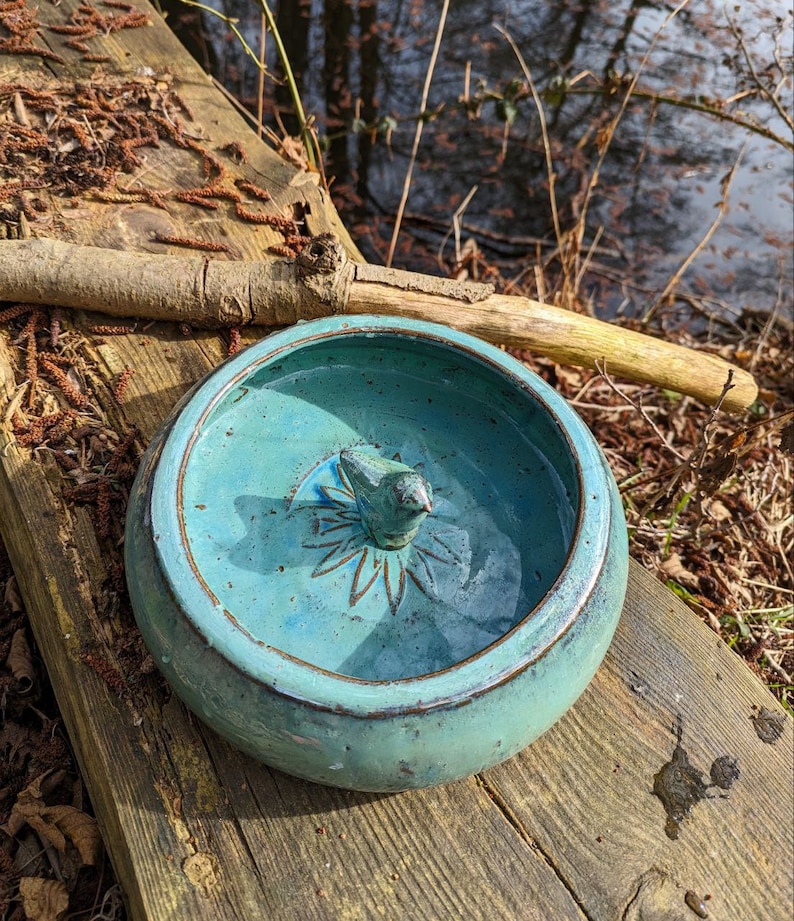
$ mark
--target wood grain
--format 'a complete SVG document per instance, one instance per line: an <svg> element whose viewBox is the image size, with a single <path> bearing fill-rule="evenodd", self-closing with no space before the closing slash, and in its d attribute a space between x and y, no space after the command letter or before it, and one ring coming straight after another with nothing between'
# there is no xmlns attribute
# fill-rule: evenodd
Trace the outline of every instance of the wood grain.
<svg viewBox="0 0 794 921"><path fill-rule="evenodd" d="M437 294L431 297L406 292L394 285L355 281L353 285L347 312L357 314L371 313L375 304L378 313L427 319L428 304L432 304L435 320L493 342L537 352L561 363L601 369L611 375L687 393L711 405L716 404L730 376L731 387L721 405L728 412L744 412L756 400L758 388L751 374L707 353L690 350L667 341L525 298L506 295L493 295L483 302L468 304Z"/></svg>
<svg viewBox="0 0 794 921"><path fill-rule="evenodd" d="M298 212L312 234L330 232L339 237L353 258L362 258L314 172L298 170L255 136L248 124L186 52L150 4L139 0L137 7L150 13L149 27L117 31L101 38L101 52L112 56L112 61L99 67L64 46L68 37L49 32L46 25L63 25L80 5L80 0L65 0L58 4L39 4L37 12L42 25L41 42L63 57L66 65L0 54L0 81L7 84L22 84L32 89L69 92L80 81L117 96L127 80L156 91L158 87L176 91L193 117L183 114L186 130L229 167L229 180L244 179L268 190L273 198L261 210L286 217ZM273 244L282 243L281 235L268 226L246 222L235 216L233 203L224 201L216 212L169 199L166 209L143 203L105 203L91 193L76 197L49 196L46 222L42 226L32 225L33 232L74 243L155 253L187 253L184 248L154 241L157 233L228 243L235 258L257 259ZM140 187L176 192L205 184L201 155L164 141L160 146L139 149L145 161L133 176L121 176L120 186L132 191ZM222 149L231 142L241 143L248 162L238 164ZM47 199L46 190L37 190L37 195Z"/></svg>
<svg viewBox="0 0 794 921"><path fill-rule="evenodd" d="M633 565L628 600L614 644L591 686L567 716L526 752L486 774L438 789L388 796L351 793L314 786L270 770L233 751L185 710L155 673L125 673L117 651L134 630L125 601L108 591L109 546L96 536L89 512L62 499L63 478L45 451L32 452L15 444L7 418L0 428L0 526L111 856L135 921L418 918L546 919L682 919L695 917L683 901L687 888L710 894L711 918L778 919L790 913L792 894L787 858L792 852L791 720L775 746L760 742L749 719L754 707L780 708L740 661L662 586ZM120 431L134 424L145 444L182 394L226 354L226 340L216 333L182 332L166 323L103 341L88 331L98 317L81 313L63 335L92 369L93 417ZM312 231L334 230L356 252L319 187L261 144L185 55L163 24L154 18L152 27L109 35L102 44L114 54L113 73L133 78L168 61L170 74L215 148L242 138L250 156L248 170L273 191L279 208L309 202ZM240 223L228 212L208 218L177 202L164 211L144 204L109 205L82 198L51 201L52 233L70 241L142 251L171 251L151 239L153 230L224 235L248 259L275 239L270 230ZM672 755L678 716L683 724L682 745L703 772L720 753L738 757L742 774L727 799L705 799L684 821L677 842L665 837L663 809L651 792L654 774ZM71 58L68 68L0 57L0 80L42 85L91 75L93 67ZM181 187L196 182L197 161L165 146L147 153L147 166L164 186ZM3 336L0 340L0 418L24 377L24 355ZM85 662L85 651L96 650L126 678L119 694ZM122 406L113 399L112 383L124 367L136 368ZM65 0L58 6L42 3L39 15L62 22L78 3Z"/></svg>
<svg viewBox="0 0 794 921"><path fill-rule="evenodd" d="M708 907L710 919L781 919L789 913L793 900L791 865L783 856L794 854L794 799L791 792L793 738L791 721L786 718L784 734L774 746L761 741L750 718L769 705L769 693L714 633L648 574L634 565L627 600L613 645L595 680L565 719L528 750L487 775L488 784L529 838L542 842L544 853L576 893L585 893L588 919L608 921L623 917L633 899L650 903L640 918L693 918L683 899L686 890L712 894ZM692 762L708 779L711 762L724 754L736 757L741 774L723 799L717 787L682 821L678 840L670 840L665 833L665 814L660 800L652 794L654 775L669 761L676 743L676 723L682 721L682 744ZM654 890L663 883L664 907L651 910ZM677 914L669 901L679 899Z"/></svg>

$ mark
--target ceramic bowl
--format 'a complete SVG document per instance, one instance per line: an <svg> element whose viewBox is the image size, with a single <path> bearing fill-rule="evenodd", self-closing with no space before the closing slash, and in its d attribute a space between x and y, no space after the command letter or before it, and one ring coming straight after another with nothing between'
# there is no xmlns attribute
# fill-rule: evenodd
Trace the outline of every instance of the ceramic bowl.
<svg viewBox="0 0 794 921"><path fill-rule="evenodd" d="M226 361L184 398L147 449L131 495L126 530L126 570L132 602L141 632L163 674L190 709L235 746L275 768L319 783L371 791L394 791L446 782L475 773L514 755L560 718L585 688L602 660L617 624L627 582L627 538L619 496L604 457L586 426L558 394L519 362L489 344L439 325L387 317L317 319L271 335ZM378 546L343 451L362 461L419 474L431 493L413 539L394 549ZM394 493L383 493L375 474L373 496L385 495L386 518Z"/></svg>

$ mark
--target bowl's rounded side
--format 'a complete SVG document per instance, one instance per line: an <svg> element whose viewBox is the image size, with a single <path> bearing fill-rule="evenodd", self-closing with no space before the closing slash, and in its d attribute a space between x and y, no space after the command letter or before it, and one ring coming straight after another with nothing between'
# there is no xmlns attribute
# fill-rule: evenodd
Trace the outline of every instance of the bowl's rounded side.
<svg viewBox="0 0 794 921"><path fill-rule="evenodd" d="M276 649L262 648L263 671L257 672L239 661L184 605L178 580L158 545L168 536L153 521L157 484L176 483L184 447L173 432L189 430L191 412L201 413L218 385L217 370L176 410L149 447L132 491L128 513L125 551L131 600L142 634L162 672L188 707L237 747L279 769L310 780L353 789L392 791L446 782L480 771L517 753L557 720L585 689L604 656L617 624L626 586L628 558L625 527L619 495L603 455L581 421L551 389L492 347L441 327L383 318L360 318L366 329L403 328L407 336L419 331L484 354L487 361L504 362L534 391L573 442L582 485L580 523L566 568L557 583L536 610L491 648L439 673L386 682L355 680L316 668ZM302 325L331 335L344 332L346 323L337 319ZM244 352L222 368L221 383L245 365ZM281 340L288 345L298 337L294 331Z"/></svg>

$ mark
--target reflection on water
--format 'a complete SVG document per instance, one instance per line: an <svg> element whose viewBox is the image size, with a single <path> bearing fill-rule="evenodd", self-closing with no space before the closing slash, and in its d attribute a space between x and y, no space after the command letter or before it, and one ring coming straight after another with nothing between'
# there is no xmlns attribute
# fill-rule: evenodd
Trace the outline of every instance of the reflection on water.
<svg viewBox="0 0 794 921"><path fill-rule="evenodd" d="M792 200L791 151L765 136L675 103L683 98L792 141L785 117L791 110L791 53L791 16L785 3L754 0L735 5L699 0L680 12L659 37L605 159L589 208L585 247L597 240L587 278L587 291L603 311L641 312L663 288L684 259L704 238L717 213L727 173L742 155L731 184L727 212L678 287L716 309L739 312L744 307L767 311L790 296ZM558 2L457 1L447 23L427 109L435 115L426 123L396 264L438 271L432 260L450 231L452 214L472 188L478 187L463 215L463 234L473 236L487 257L509 277L551 257L555 248L546 167L538 117L516 57L495 23L514 38L544 99L562 227L572 227L585 203L588 182L625 87L669 12L669 5L641 0ZM279 18L301 79L303 97L328 143L328 163L336 204L368 258L382 260L401 190L441 0L309 0L279 4ZM253 99L256 85L231 42L219 48L221 70L237 77L233 89ZM271 88L270 104L289 114L284 90ZM258 16L247 23L251 44L257 46ZM454 252L448 242L442 258L448 268Z"/></svg>

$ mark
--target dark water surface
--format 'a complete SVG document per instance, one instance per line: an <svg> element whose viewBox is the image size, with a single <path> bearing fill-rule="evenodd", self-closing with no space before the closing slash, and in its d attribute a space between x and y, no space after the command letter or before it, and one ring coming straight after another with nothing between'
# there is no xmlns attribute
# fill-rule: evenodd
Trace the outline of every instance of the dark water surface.
<svg viewBox="0 0 794 921"><path fill-rule="evenodd" d="M659 32L673 5L638 0L561 2L452 0L426 110L435 114L425 124L395 265L439 272L453 263L452 215L475 186L462 218L462 240L472 235L485 256L507 277L533 278L539 263L550 281L558 268L540 121L519 60L498 25L513 38L543 99L556 179L557 203L563 230L575 223L609 123L619 109L627 84L657 37L632 98L610 144L588 210L584 247L598 241L581 287L598 313L643 315L716 219L729 171L738 161L721 223L681 279L673 309L686 315L694 305L730 318L751 311L792 310L792 174L791 127L792 18L789 4L751 0L733 4L693 0ZM422 91L442 4L440 0L308 0L280 4L279 21L300 81L303 100L327 146L326 165L338 209L369 259L384 259L408 163ZM216 41L217 69L229 87L256 108L256 73L234 41ZM238 17L252 48L259 48L259 13L228 1L226 13ZM713 107L777 139L677 104L677 99ZM266 112L280 106L289 127L289 101L284 91L268 83ZM208 27L221 39L226 27L216 19ZM278 69L271 40L268 60Z"/></svg>

